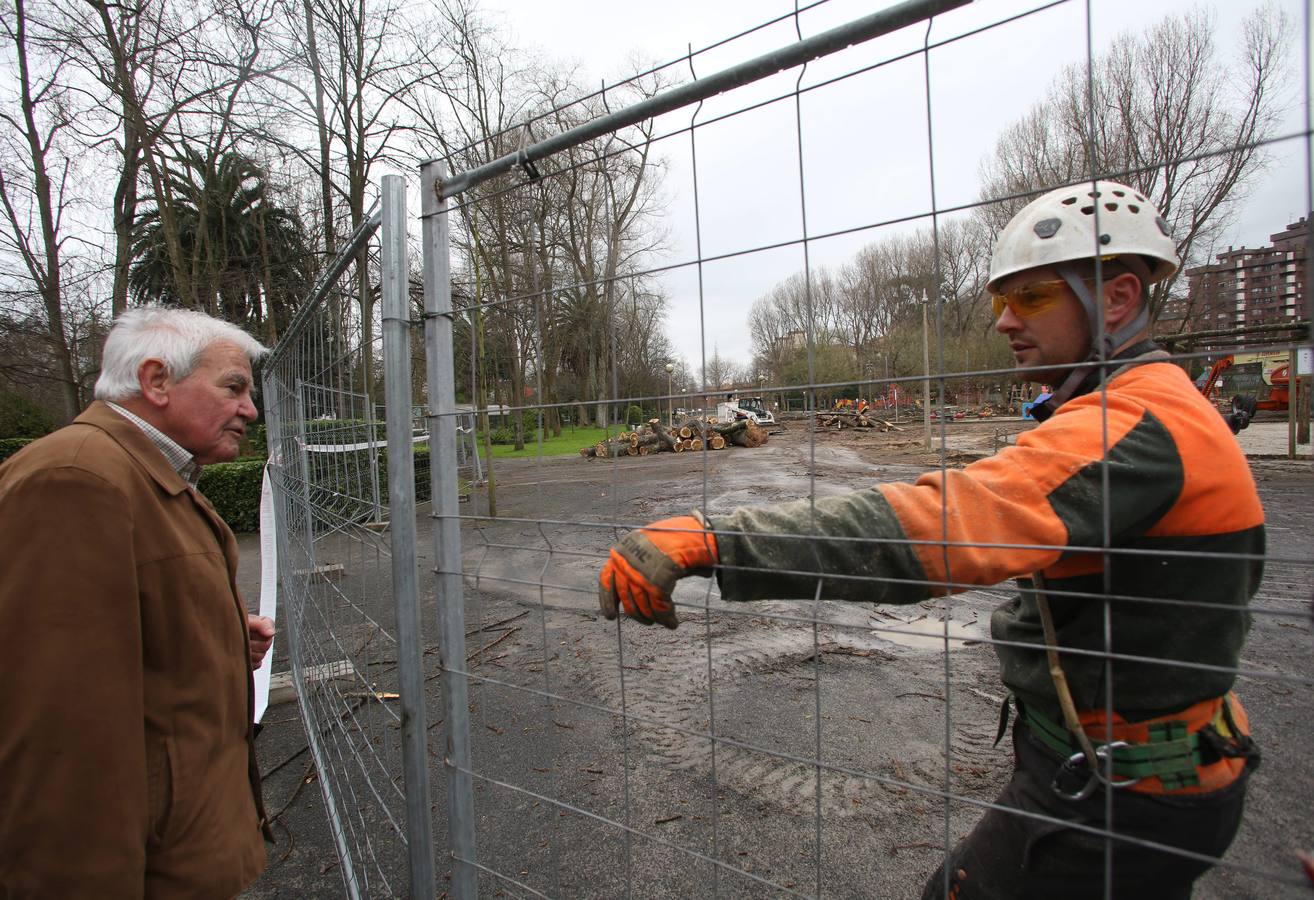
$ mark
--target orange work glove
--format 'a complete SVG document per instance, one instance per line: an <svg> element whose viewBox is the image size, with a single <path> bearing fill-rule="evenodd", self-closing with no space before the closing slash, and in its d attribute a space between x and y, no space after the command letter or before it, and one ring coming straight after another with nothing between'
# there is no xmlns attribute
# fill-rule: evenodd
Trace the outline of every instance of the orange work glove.
<svg viewBox="0 0 1314 900"><path fill-rule="evenodd" d="M619 605L626 615L645 625L659 622L667 628L675 629L679 625L669 596L678 580L689 575L711 575L718 558L715 536L701 515L695 514L662 520L627 534L612 550L599 575L599 601L602 614L609 620L616 619Z"/></svg>

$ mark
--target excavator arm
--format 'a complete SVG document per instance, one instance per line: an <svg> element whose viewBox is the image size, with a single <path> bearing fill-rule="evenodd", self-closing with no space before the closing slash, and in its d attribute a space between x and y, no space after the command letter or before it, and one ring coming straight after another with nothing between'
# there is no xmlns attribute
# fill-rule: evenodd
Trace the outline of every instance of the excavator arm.
<svg viewBox="0 0 1314 900"><path fill-rule="evenodd" d="M1256 411L1256 398L1237 395L1232 398L1231 413L1220 413L1228 424L1232 433L1236 434L1248 426ZM1214 362L1200 390L1203 396L1209 400L1223 373L1235 363L1234 355L1225 355Z"/></svg>

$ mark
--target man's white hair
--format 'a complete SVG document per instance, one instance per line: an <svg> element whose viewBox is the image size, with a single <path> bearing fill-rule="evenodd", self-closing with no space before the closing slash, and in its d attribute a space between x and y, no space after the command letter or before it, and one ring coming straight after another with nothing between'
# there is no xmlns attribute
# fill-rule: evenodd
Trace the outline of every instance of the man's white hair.
<svg viewBox="0 0 1314 900"><path fill-rule="evenodd" d="M206 349L216 342L226 342L236 345L253 363L268 353L268 349L237 326L196 311L149 306L128 309L117 318L105 342L100 374L94 388L95 399L106 401L120 401L139 395L141 391L138 374L141 364L148 359L159 359L175 380L184 379L190 374Z"/></svg>

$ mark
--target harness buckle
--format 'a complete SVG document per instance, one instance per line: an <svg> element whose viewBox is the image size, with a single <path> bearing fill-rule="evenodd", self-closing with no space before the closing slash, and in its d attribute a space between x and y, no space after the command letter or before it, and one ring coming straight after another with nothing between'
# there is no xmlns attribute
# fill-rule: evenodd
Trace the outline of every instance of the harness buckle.
<svg viewBox="0 0 1314 900"><path fill-rule="evenodd" d="M1102 784L1112 789L1120 789L1129 787L1139 782L1142 778L1130 778L1122 780L1115 780L1105 777L1102 773L1103 764L1110 763L1113 751L1130 747L1126 741L1113 741L1095 748L1096 762L1089 765L1085 751L1079 750L1073 754L1059 766L1051 783L1051 791L1060 798L1072 802L1084 800L1091 796L1098 786ZM1060 785L1060 781L1069 775L1079 778L1083 768L1089 773L1085 783L1075 791L1067 791Z"/></svg>

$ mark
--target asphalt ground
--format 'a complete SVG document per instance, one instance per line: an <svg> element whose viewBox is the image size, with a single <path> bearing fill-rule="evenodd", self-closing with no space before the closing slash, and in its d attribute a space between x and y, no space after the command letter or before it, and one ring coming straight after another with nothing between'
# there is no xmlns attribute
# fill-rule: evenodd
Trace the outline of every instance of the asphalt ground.
<svg viewBox="0 0 1314 900"><path fill-rule="evenodd" d="M478 859L503 877L480 875L481 896L642 897L813 895L915 898L946 846L967 832L1008 776L1009 752L993 745L1001 688L987 635L989 611L1009 594L1006 586L904 608L834 603L722 604L705 579L687 579L676 592L683 624L674 632L606 622L595 614L594 578L616 523L638 524L698 507L715 509L844 491L879 481L907 479L938 464L961 465L1000 446L1026 426L1012 419L945 425L946 450L925 451L920 432L810 432L798 422L761 448L591 461L575 458L497 462L499 523L467 521L462 534ZM1196 898L1308 898L1310 891L1265 880L1250 871L1296 873L1294 851L1314 848L1309 730L1314 691L1291 680L1314 677L1309 559L1314 466L1273 458L1262 448L1251 464L1269 517L1269 555L1294 562L1269 565L1237 685L1265 754L1250 786L1246 822L1226 860L1197 884ZM344 897L342 873L296 705L271 707L258 740L268 809L278 817L269 870L243 897ZM404 858L382 803L361 794L344 814L353 841L369 844L356 870L376 896L406 896ZM429 681L431 779L440 892L448 871L441 710L436 679ZM393 777L401 769L388 715L350 719L337 748L376 731L382 767ZM364 642L379 664L371 668L370 687L391 691L396 651ZM258 594L256 537L242 536L242 579L253 605ZM421 574L432 570L430 519L420 510ZM488 498L478 490L463 513L482 515ZM365 584L355 596L386 599L385 585ZM430 647L436 612L428 600L424 609ZM278 642L274 668L286 668L285 641ZM827 771L801 763L819 755ZM369 611L386 626L386 608Z"/></svg>

